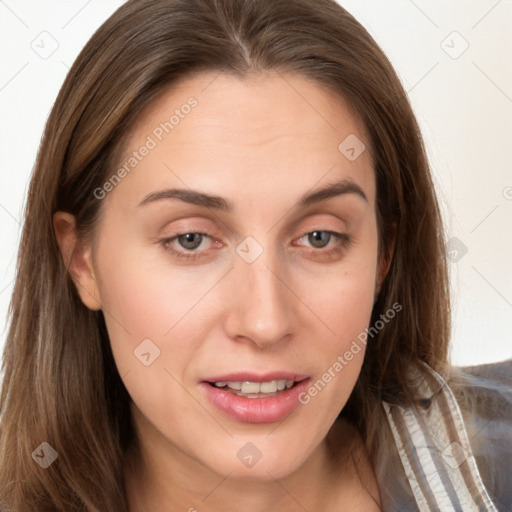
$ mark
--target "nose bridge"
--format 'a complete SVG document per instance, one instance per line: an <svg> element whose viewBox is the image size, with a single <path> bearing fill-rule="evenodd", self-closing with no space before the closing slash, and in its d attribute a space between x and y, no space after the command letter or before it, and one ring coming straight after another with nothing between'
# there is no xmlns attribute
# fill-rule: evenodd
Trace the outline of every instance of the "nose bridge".
<svg viewBox="0 0 512 512"><path fill-rule="evenodd" d="M268 241L265 246L257 241L252 237L248 237L237 246L232 276L234 295L232 310L229 314L228 330L231 337L240 339L241 337L249 339L261 347L275 343L282 339L289 332L290 326L289 322L291 307L289 302L291 295L282 281L277 250L271 247Z"/></svg>

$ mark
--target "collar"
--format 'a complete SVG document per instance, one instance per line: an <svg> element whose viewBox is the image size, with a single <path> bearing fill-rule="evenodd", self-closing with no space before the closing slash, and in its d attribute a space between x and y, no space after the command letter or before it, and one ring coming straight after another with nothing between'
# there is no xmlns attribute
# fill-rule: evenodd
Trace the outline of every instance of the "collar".
<svg viewBox="0 0 512 512"><path fill-rule="evenodd" d="M411 382L416 382L419 408L417 412L411 407L404 407L382 401L400 459L419 511L468 512L479 511L498 512L484 485L469 443L461 411L453 393L442 376L424 362L425 371L421 372L415 368L410 370Z"/></svg>

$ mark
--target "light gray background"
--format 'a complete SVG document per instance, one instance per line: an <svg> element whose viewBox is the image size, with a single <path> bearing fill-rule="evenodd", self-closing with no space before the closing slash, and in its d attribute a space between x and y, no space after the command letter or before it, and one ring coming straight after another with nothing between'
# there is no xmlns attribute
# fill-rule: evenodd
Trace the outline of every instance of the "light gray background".
<svg viewBox="0 0 512 512"><path fill-rule="evenodd" d="M512 48L512 0L339 0L365 26L390 58L407 91L423 132L447 226L453 299L453 334L452 363L463 365L497 361L512 357L512 68L510 57ZM27 186L45 121L70 65L93 32L123 2L116 0L62 0L28 1L0 0L0 219L2 246L0 257L0 349L4 344L7 309L13 287L16 255L21 232L22 214Z"/></svg>

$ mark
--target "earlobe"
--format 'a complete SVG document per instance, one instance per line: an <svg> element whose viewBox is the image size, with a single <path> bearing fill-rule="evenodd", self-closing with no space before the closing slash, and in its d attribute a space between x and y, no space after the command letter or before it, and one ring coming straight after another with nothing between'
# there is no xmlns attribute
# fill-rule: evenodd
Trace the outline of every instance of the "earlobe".
<svg viewBox="0 0 512 512"><path fill-rule="evenodd" d="M99 299L99 292L93 264L90 244L77 238L76 225L74 216L66 212L59 211L54 214L53 219L53 225L55 234L65 266L76 286L81 299L85 306L92 310L97 310L101 309L101 303Z"/></svg>

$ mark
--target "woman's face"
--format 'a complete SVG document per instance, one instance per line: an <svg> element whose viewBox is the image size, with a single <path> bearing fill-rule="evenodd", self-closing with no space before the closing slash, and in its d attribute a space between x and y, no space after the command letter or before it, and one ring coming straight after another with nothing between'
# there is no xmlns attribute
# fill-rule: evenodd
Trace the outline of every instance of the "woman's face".
<svg viewBox="0 0 512 512"><path fill-rule="evenodd" d="M259 479L280 478L294 471L315 454L353 389L361 369L365 346L358 337L369 324L376 286L380 282L375 207L375 180L367 135L344 101L303 77L268 72L243 79L208 73L184 80L164 93L141 116L107 185L94 192L104 209L89 252L83 252L92 273L82 272L79 291L87 307L103 309L117 368L133 402L134 421L143 446L154 455L233 477ZM328 186L333 192L315 195Z"/></svg>

